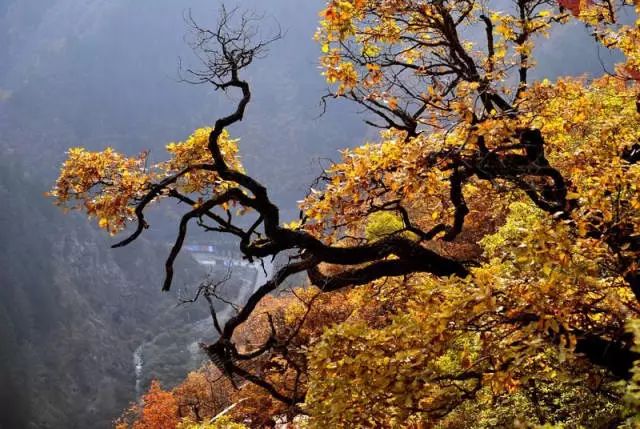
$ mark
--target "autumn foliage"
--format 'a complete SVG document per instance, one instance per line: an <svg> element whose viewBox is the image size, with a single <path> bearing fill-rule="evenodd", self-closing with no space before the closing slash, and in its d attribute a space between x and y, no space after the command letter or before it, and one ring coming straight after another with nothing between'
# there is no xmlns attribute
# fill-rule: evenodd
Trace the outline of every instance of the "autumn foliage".
<svg viewBox="0 0 640 429"><path fill-rule="evenodd" d="M178 402L172 394L162 389L160 385L157 381L153 381L147 393L142 398L143 407L133 407L130 413L140 412L131 428L135 429L175 429L179 422L178 413ZM129 427L126 421L127 415L120 421L116 422L116 428L120 429L124 429Z"/></svg>
<svg viewBox="0 0 640 429"><path fill-rule="evenodd" d="M321 23L315 34L321 50L320 65L331 90L323 100L343 99L359 105L378 135L357 147L342 150L341 159L327 168L300 204L301 218L284 224L266 188L242 169L237 142L226 129L241 120L251 97L249 84L239 76L265 46L227 28L229 15L224 14L217 32L202 31L202 44L213 41L221 46L207 51L206 71L194 75L218 89L243 93L232 114L217 120L213 128L201 128L184 142L168 144L168 161L149 166L145 154L130 159L110 149L97 153L72 148L51 194L61 206L81 209L114 235L133 222L137 230L116 247L133 241L146 229L145 207L171 197L188 206L166 265L165 291L172 285L173 263L187 237L187 226L192 220L207 231L234 235L246 260L280 257L287 261L222 324L210 302L217 297L213 285L200 286L199 295L208 301L218 340L202 347L213 364L189 375L183 384L165 392L156 384L120 423L134 427L269 427L286 423L298 427L407 427L424 428L551 427L628 428L638 424L639 384L640 254L640 3L625 1L517 1L500 9L498 2L432 1L330 0L320 13ZM538 43L553 43L554 28L576 20L587 27L600 47L623 53L615 73L530 80ZM305 272L293 290L285 281Z"/></svg>

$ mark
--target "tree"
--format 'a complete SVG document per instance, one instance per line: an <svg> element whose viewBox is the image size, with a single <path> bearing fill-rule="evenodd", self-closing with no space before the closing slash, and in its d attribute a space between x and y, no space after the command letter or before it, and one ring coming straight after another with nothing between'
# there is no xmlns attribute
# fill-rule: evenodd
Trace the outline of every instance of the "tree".
<svg viewBox="0 0 640 429"><path fill-rule="evenodd" d="M138 410L138 406L134 406L127 412L133 414L140 413L139 418L130 426L134 429L174 429L179 424L178 409L178 404L172 393L162 389L158 381L153 380L148 392L142 398L143 409ZM126 417L115 423L117 428L129 428Z"/></svg>
<svg viewBox="0 0 640 429"><path fill-rule="evenodd" d="M109 149L99 153L72 148L51 194L60 205L83 209L114 235L134 221L135 231L113 247L127 246L145 231L147 207L170 197L190 207L179 223L176 241L167 260L163 291L171 288L174 263L193 221L204 230L235 236L243 256L251 261L283 254L289 261L252 294L235 315L222 325L212 307L212 321L220 339L202 348L227 375L255 384L297 412L304 409L320 427L436 422L450 428L467 418L479 425L489 409L510 419L518 406L537 423L610 424L623 416L621 395L611 382L630 378L633 361L638 358L624 325L640 313L640 156L640 97L634 72L640 69L640 26L618 23L618 15L640 15L640 4L623 1L556 2L549 0L516 0L500 11L493 2L463 1L328 0L316 37L321 47L323 73L332 89L322 100L346 99L363 107L368 125L381 129L379 140L343 153L343 160L327 169L301 205L301 219L284 225L266 187L244 171L228 128L242 120L251 97L250 85L240 76L279 36L258 42L255 16L222 10L218 27L211 31L195 25L195 46L205 67L188 71L190 82L211 84L215 89L242 93L232 113L217 120L212 128L199 129L184 142L168 144L169 161L147 167L145 154L130 159ZM605 48L620 50L626 58L611 75L530 82L535 43L572 19L580 19ZM290 276L304 272L317 288L293 294L299 300L278 321L271 312L261 319L259 341L242 343L242 328L257 323L259 305ZM596 423L580 404L592 403L611 419ZM197 294L210 301L216 295L212 286L204 283ZM317 298L339 296L339 302ZM255 371L247 362L261 362Z"/></svg>

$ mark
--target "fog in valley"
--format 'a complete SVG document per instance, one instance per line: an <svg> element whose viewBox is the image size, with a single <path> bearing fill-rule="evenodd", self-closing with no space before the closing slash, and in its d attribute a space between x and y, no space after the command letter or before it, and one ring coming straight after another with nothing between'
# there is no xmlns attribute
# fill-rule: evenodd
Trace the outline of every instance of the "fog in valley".
<svg viewBox="0 0 640 429"><path fill-rule="evenodd" d="M164 159L166 143L183 140L196 128L209 125L232 108L238 94L215 93L212 87L180 82L180 64L197 67L197 60L188 46L189 14L203 27L214 25L220 2L211 0L0 0L0 281L0 429L27 428L106 428L157 377L169 388L204 361L196 343L215 338L203 304L177 305L181 294L187 294L208 275L216 279L231 269L233 276L224 289L229 299L238 301L266 276L260 267L240 261L233 244L210 235L193 233L180 259L173 292L160 293L164 260L176 231L177 208L154 209L149 232L125 249L109 249L114 240L80 214L63 214L44 194L53 184L68 147L78 146L97 151L109 146L130 155L149 150L152 162ZM297 218L296 201L302 199L328 159L339 160L338 150L375 139L377 131L365 125L357 108L343 102L330 102L325 115L319 102L327 87L318 67L319 48L313 40L322 1L270 0L242 0L237 4L262 15L265 35L282 27L284 38L271 45L268 56L252 65L243 76L252 86L253 98L243 122L229 131L240 140L241 157L248 172L265 183L275 201L283 207L283 221ZM563 35L552 44L540 43L535 78L584 73L601 74L616 58L598 50L583 27L574 23L561 29Z"/></svg>

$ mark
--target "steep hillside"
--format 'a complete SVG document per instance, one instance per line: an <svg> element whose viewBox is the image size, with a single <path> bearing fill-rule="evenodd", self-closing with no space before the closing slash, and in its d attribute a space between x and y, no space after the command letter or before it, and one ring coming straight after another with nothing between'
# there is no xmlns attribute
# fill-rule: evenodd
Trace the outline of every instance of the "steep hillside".
<svg viewBox="0 0 640 429"><path fill-rule="evenodd" d="M0 428L32 427L107 427L112 418L136 395L132 353L140 344L164 331L171 332L205 316L204 309L196 306L176 308L176 295L160 294L162 260L166 253L165 247L142 241L133 247L117 251L109 249L108 242L85 224L72 217L65 218L41 196L43 190L28 178L19 162L13 159L3 161L0 167L0 195L4 203L0 215L0 243L0 334L0 372L1 394L12 407L1 407ZM179 275L185 283L194 283L204 277L204 271L186 257Z"/></svg>

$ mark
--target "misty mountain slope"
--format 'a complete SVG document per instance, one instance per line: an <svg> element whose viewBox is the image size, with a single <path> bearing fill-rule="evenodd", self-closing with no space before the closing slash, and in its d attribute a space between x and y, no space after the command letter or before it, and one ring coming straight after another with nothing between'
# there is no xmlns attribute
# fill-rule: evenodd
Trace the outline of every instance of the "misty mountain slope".
<svg viewBox="0 0 640 429"><path fill-rule="evenodd" d="M204 308L195 306L175 310L176 294L160 294L163 261L167 249L144 241L120 251L109 249L107 241L76 217L64 217L43 198L33 201L32 196L43 191L25 178L20 163L12 159L0 165L0 195L5 203L0 213L0 241L5 244L0 249L0 358L1 395L16 406L2 408L0 412L0 428L32 427L107 427L134 396L134 383L132 353L139 344L165 330L172 330L206 316ZM195 283L204 277L204 270L184 257L179 274L182 281Z"/></svg>

